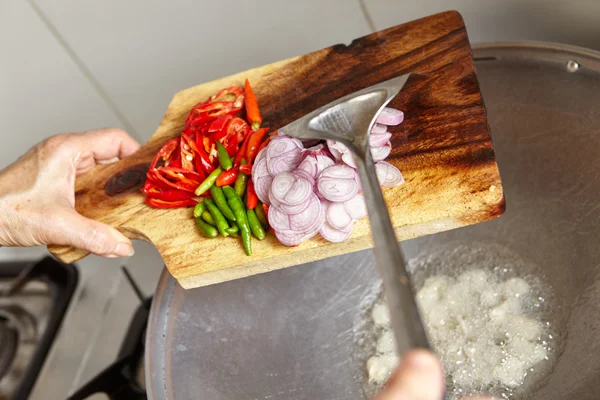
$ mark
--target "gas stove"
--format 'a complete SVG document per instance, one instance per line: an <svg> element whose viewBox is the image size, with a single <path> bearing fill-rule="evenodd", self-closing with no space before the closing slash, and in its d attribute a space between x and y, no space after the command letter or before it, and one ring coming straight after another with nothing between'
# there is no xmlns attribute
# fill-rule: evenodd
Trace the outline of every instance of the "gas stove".
<svg viewBox="0 0 600 400"><path fill-rule="evenodd" d="M78 278L77 270L72 266L59 263L48 257L36 262L0 263L0 399L18 400L28 398L40 372L60 327L76 286Z"/></svg>
<svg viewBox="0 0 600 400"><path fill-rule="evenodd" d="M49 257L40 257L33 261L0 262L0 400L45 400L49 399L90 400L104 399L117 400L145 400L143 359L145 334L152 294L164 265L158 253L150 244L134 243L137 255L127 260L104 259L91 256L73 265L62 264ZM2 261L13 255L11 249L0 249Z"/></svg>

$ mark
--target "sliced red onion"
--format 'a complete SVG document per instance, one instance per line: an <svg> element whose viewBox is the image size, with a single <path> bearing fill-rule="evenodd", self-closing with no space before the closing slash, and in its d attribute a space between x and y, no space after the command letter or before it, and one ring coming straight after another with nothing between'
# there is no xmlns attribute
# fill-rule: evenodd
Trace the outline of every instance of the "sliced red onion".
<svg viewBox="0 0 600 400"><path fill-rule="evenodd" d="M380 113L377 117L376 122L383 125L392 126L400 124L404 119L404 115L402 111L386 107L380 112Z"/></svg>
<svg viewBox="0 0 600 400"><path fill-rule="evenodd" d="M326 216L326 221L334 228L340 230L347 230L350 225L353 224L353 220L349 213L347 212L344 203L331 203L327 209Z"/></svg>
<svg viewBox="0 0 600 400"><path fill-rule="evenodd" d="M332 158L328 156L323 154L320 154L315 156L317 163L317 176L324 170L329 167L335 165L335 162Z"/></svg>
<svg viewBox="0 0 600 400"><path fill-rule="evenodd" d="M273 138L267 147L267 155L268 159L278 157L290 152L294 152L299 151L303 148L302 143L296 139L291 138L287 137L278 136Z"/></svg>
<svg viewBox="0 0 600 400"><path fill-rule="evenodd" d="M256 164L261 161L261 160L266 158L267 147L266 149L266 147L259 151L259 152L255 158L254 163L255 164Z"/></svg>
<svg viewBox="0 0 600 400"><path fill-rule="evenodd" d="M291 230L308 232L309 231L315 231L315 224L320 225L319 221L319 217L323 212L321 208L322 206L320 201L314 193L310 200L307 208L303 211L299 213L289 215L289 218ZM317 227L317 231L319 230Z"/></svg>
<svg viewBox="0 0 600 400"><path fill-rule="evenodd" d="M386 187L393 187L401 185L405 181L399 169L385 161L381 161L375 164L375 168L380 185Z"/></svg>
<svg viewBox="0 0 600 400"><path fill-rule="evenodd" d="M386 132L387 132L387 126L382 124L376 123L373 127L371 131L372 136L373 135L382 134Z"/></svg>
<svg viewBox="0 0 600 400"><path fill-rule="evenodd" d="M299 232L288 230L282 231L275 231L275 234L279 242L284 245L292 247L296 246L309 239L315 236L319 232L311 232L307 233Z"/></svg>
<svg viewBox="0 0 600 400"><path fill-rule="evenodd" d="M260 178L253 176L252 177L254 184L255 191L259 200L263 203L269 205L271 203L269 198L269 194L273 179L268 175Z"/></svg>
<svg viewBox="0 0 600 400"><path fill-rule="evenodd" d="M262 157L262 158L254 163L252 167L252 177L255 178L270 177L267 166L267 162L266 158ZM263 150L261 152L265 150L263 148Z"/></svg>
<svg viewBox="0 0 600 400"><path fill-rule="evenodd" d="M391 144L389 141L385 146L379 147L372 147L371 150L371 154L374 162L382 161L383 160L388 157L391 151Z"/></svg>
<svg viewBox="0 0 600 400"><path fill-rule="evenodd" d="M344 203L345 209L352 219L358 220L368 215L367 209L363 195L359 193L354 197Z"/></svg>
<svg viewBox="0 0 600 400"><path fill-rule="evenodd" d="M342 160L342 152L333 147L329 147L329 150L335 160L340 161Z"/></svg>
<svg viewBox="0 0 600 400"><path fill-rule="evenodd" d="M276 176L281 173L290 172L297 168L300 162L300 151L296 150L293 150L277 157L269 157L268 152L266 157L267 161L267 169L271 176Z"/></svg>
<svg viewBox="0 0 600 400"><path fill-rule="evenodd" d="M388 143L391 138L392 134L389 132L385 132L382 134L371 134L369 137L369 145L372 147L380 147L384 146Z"/></svg>
<svg viewBox="0 0 600 400"><path fill-rule="evenodd" d="M280 210L279 208L273 205L269 208L268 217L269 226L271 226L275 231L290 230L290 224L289 215Z"/></svg>
<svg viewBox="0 0 600 400"><path fill-rule="evenodd" d="M295 175L295 176L302 177L302 178L307 180L311 183L311 187L314 187L316 181L315 180L310 173L305 170L301 169L297 169L291 173Z"/></svg>
<svg viewBox="0 0 600 400"><path fill-rule="evenodd" d="M309 201L307 201L298 205L293 206L289 206L281 203L275 199L269 194L269 196L270 204L277 207L283 212L287 214L296 214L301 212L305 210L309 205Z"/></svg>
<svg viewBox="0 0 600 400"><path fill-rule="evenodd" d="M329 224L325 221L321 227L319 232L323 238L330 242L340 243L344 241L350 237L353 231L354 225L353 223L349 225L349 229L345 230L339 230L334 228Z"/></svg>
<svg viewBox="0 0 600 400"><path fill-rule="evenodd" d="M270 198L274 198L278 202L284 205L291 206L296 206L304 203L309 200L314 191L312 182L301 175L296 175L284 172L277 175L273 180L270 191Z"/></svg>
<svg viewBox="0 0 600 400"><path fill-rule="evenodd" d="M351 179L356 179L357 175L355 170L345 165L339 164L327 168L322 172L319 178L330 178Z"/></svg>
<svg viewBox="0 0 600 400"><path fill-rule="evenodd" d="M319 192L321 196L330 201L337 202L343 202L351 199L358 193L359 181L358 176L355 170L348 166L339 164L326 168L320 175L318 179L317 186Z"/></svg>
<svg viewBox="0 0 600 400"><path fill-rule="evenodd" d="M358 167L357 166L354 159L354 155L348 150L348 151L342 154L342 161L346 163L349 166L356 169Z"/></svg>
<svg viewBox="0 0 600 400"><path fill-rule="evenodd" d="M296 171L301 170L308 173L314 180L317 176L318 170L317 158L313 156L308 156L301 162Z"/></svg>

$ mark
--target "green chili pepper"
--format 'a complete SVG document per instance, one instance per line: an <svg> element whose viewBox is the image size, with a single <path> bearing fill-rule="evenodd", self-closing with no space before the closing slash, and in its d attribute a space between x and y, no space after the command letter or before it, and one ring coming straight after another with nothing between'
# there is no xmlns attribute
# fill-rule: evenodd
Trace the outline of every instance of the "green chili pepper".
<svg viewBox="0 0 600 400"><path fill-rule="evenodd" d="M208 224L201 219L200 218L196 218L196 222L199 229L206 237L213 238L217 236L218 232L216 228Z"/></svg>
<svg viewBox="0 0 600 400"><path fill-rule="evenodd" d="M240 197L230 186L224 186L223 189L225 195L233 211L236 216L236 222L241 232L243 246L245 250L246 254L250 256L252 254L251 241L251 233L247 218L245 206Z"/></svg>
<svg viewBox="0 0 600 400"><path fill-rule="evenodd" d="M216 223L216 226L219 232L224 236L228 236L230 234L226 230L229 226L226 219L212 200L208 199L204 201L208 210L212 215Z"/></svg>
<svg viewBox="0 0 600 400"><path fill-rule="evenodd" d="M227 152L227 151L220 141L217 141L216 146L217 144L217 153L219 162L221 166L224 170L228 170L232 168L233 164L233 163Z"/></svg>
<svg viewBox="0 0 600 400"><path fill-rule="evenodd" d="M232 225L234 226L229 227L227 230L228 233L232 235L234 235L238 233L239 231L238 226L235 224Z"/></svg>
<svg viewBox="0 0 600 400"><path fill-rule="evenodd" d="M262 203L259 203L255 209L254 210L258 218L261 223L265 228L268 227L268 220L266 215L265 215Z"/></svg>
<svg viewBox="0 0 600 400"><path fill-rule="evenodd" d="M216 168L199 186L196 190L195 193L198 197L199 196L203 194L211 188L215 183L219 175L221 174L222 170L221 168Z"/></svg>
<svg viewBox="0 0 600 400"><path fill-rule="evenodd" d="M211 195L214 202L222 213L226 218L232 221L236 221L236 217L228 204L224 194L222 188L215 185L210 188Z"/></svg>
<svg viewBox="0 0 600 400"><path fill-rule="evenodd" d="M234 184L234 189L237 194L241 197L243 196L246 191L248 176L240 172L238 175ZM245 165L246 163L245 159L241 159L241 165Z"/></svg>
<svg viewBox="0 0 600 400"><path fill-rule="evenodd" d="M200 218L203 213L206 209L204 202L199 202L194 208L193 213L194 217L199 218Z"/></svg>
<svg viewBox="0 0 600 400"><path fill-rule="evenodd" d="M216 222L213 217L211 213L207 210L206 210L201 214L201 218L207 223L211 225L216 227Z"/></svg>
<svg viewBox="0 0 600 400"><path fill-rule="evenodd" d="M260 240L265 239L265 232L257 215L254 210L248 208L247 213L247 217L250 229L253 235Z"/></svg>

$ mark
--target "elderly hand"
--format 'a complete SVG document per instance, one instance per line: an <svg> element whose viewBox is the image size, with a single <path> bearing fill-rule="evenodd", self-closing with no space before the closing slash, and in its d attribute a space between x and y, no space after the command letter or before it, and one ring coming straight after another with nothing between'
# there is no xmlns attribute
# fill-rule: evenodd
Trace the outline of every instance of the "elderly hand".
<svg viewBox="0 0 600 400"><path fill-rule="evenodd" d="M403 356L399 366L393 375L392 375L383 391L371 400L441 400L444 393L444 379L441 365L438 359L430 352L423 350L414 350ZM490 398L486 396L465 397L465 400L489 400Z"/></svg>
<svg viewBox="0 0 600 400"><path fill-rule="evenodd" d="M117 230L104 224L87 219L77 213L74 208L74 186L76 177L90 170L97 164L113 162L133 154L139 147L138 143L120 129L104 129L82 133L64 134L51 137L35 146L19 159L0 173L0 246L68 245L98 255L109 257L131 256L133 252L132 242Z"/></svg>

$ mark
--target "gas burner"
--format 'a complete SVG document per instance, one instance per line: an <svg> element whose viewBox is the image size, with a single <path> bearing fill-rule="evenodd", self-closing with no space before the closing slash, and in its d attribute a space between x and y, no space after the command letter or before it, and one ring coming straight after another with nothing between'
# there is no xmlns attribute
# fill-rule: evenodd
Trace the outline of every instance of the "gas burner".
<svg viewBox="0 0 600 400"><path fill-rule="evenodd" d="M0 399L20 400L27 399L57 332L76 285L77 279L77 272L74 266L61 264L48 257L36 263L0 263Z"/></svg>
<svg viewBox="0 0 600 400"><path fill-rule="evenodd" d="M6 321L0 321L0 378L5 376L12 364L16 354L19 339L19 335L17 330L7 324Z"/></svg>

